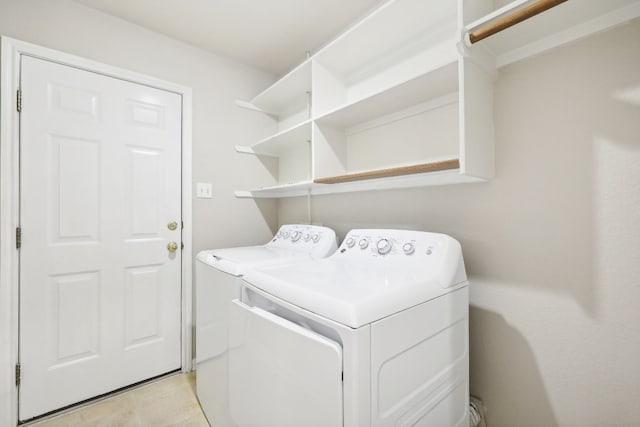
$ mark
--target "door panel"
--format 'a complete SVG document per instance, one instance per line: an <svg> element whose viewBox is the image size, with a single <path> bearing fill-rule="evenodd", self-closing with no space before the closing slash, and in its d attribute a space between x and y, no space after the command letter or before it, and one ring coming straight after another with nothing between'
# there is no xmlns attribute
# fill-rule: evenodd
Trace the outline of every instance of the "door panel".
<svg viewBox="0 0 640 427"><path fill-rule="evenodd" d="M50 216L54 221L50 230L55 233L51 240L52 243L67 243L83 241L95 241L99 240L100 218L99 204L100 198L100 146L98 141L67 138L60 136L52 136L50 141L52 153L50 165L51 175L53 182L53 190Z"/></svg>
<svg viewBox="0 0 640 427"><path fill-rule="evenodd" d="M169 253L166 247L169 241L181 242L181 229L169 230L166 225L171 221L181 222L181 97L176 94L30 57L23 57L21 64L22 95L20 165L22 246L20 256L20 358L23 374L19 399L19 417L23 420L180 368L181 252Z"/></svg>
<svg viewBox="0 0 640 427"><path fill-rule="evenodd" d="M51 278L50 288L52 294L50 298L51 305L50 310L52 317L50 321L52 328L52 333L57 335L57 345L55 357L51 362L53 368L80 360L96 356L98 352L99 333L98 324L100 279L98 271L84 273L55 276Z"/></svg>

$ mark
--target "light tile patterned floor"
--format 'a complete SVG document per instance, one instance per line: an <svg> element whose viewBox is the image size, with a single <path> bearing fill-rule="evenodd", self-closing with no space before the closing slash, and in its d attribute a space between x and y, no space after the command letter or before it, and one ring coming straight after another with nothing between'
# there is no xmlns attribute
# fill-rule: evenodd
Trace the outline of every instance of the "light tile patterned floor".
<svg viewBox="0 0 640 427"><path fill-rule="evenodd" d="M59 415L36 422L28 424L28 427L164 427L174 426L197 427L209 427L198 403L195 391L195 373L188 374L176 374L98 401L65 412Z"/></svg>

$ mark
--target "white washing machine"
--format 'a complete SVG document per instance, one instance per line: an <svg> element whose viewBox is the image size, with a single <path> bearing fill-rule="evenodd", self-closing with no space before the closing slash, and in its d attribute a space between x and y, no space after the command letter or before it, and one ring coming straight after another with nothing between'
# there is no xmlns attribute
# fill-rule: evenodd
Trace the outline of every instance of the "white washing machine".
<svg viewBox="0 0 640 427"><path fill-rule="evenodd" d="M240 295L241 276L247 271L253 268L270 265L287 265L331 255L337 248L335 232L327 227L308 225L283 225L271 241L264 245L208 250L200 252L196 258L195 280L196 284L196 379L197 395L203 410L210 424L216 427L234 426L229 417L227 382L228 318L230 302Z"/></svg>
<svg viewBox="0 0 640 427"><path fill-rule="evenodd" d="M244 276L241 297L231 303L229 339L229 390L231 415L235 424L241 427L334 427L399 426L466 427L468 423L468 285L460 244L448 235L414 231L366 229L350 231L335 254L325 259L300 263L286 268L269 267L253 270Z"/></svg>

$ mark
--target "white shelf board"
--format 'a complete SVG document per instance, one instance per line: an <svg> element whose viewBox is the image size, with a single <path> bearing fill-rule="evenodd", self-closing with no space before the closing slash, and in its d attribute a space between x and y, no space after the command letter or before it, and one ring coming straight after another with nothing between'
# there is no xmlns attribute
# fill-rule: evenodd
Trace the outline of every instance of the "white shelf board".
<svg viewBox="0 0 640 427"><path fill-rule="evenodd" d="M345 77L350 75L357 70L367 69L372 62L379 62L381 58L397 55L402 49L407 56L412 52L424 51L426 46L438 44L459 34L457 26L457 1L394 0L387 2L331 42L315 54L313 58L338 75Z"/></svg>
<svg viewBox="0 0 640 427"><path fill-rule="evenodd" d="M285 184L244 191L235 191L235 196L239 198L277 198L288 197L303 196L309 194L310 188L318 185L309 180L310 181L305 181L294 183Z"/></svg>
<svg viewBox="0 0 640 427"><path fill-rule="evenodd" d="M527 57L630 20L640 16L640 0L569 0L554 7L542 13L491 36L475 44L485 46L496 58L496 65L500 67ZM465 27L465 35L486 23L503 16L532 2L532 0L516 0L478 20L473 22Z"/></svg>
<svg viewBox="0 0 640 427"><path fill-rule="evenodd" d="M344 129L359 124L390 114L427 101L437 99L458 91L458 63L454 62L445 66L404 83L395 86L375 95L337 108L315 119L321 125L325 124Z"/></svg>
<svg viewBox="0 0 640 427"><path fill-rule="evenodd" d="M236 146L236 151L244 153L279 157L283 153L297 145L309 142L311 138L311 119L299 124L264 139L250 146Z"/></svg>
<svg viewBox="0 0 640 427"><path fill-rule="evenodd" d="M293 104L297 104L301 102L306 102L306 93L311 91L311 59L307 60L278 80L271 86L252 99L250 103L258 108L268 112L276 114L288 108Z"/></svg>
<svg viewBox="0 0 640 427"><path fill-rule="evenodd" d="M354 192L373 191L443 185L486 182L484 179L461 174L459 169L449 170L373 179L331 184L320 184L309 181L293 184L289 184L246 191L236 191L235 195L239 198L277 198L305 196L309 194L314 195L323 195Z"/></svg>
<svg viewBox="0 0 640 427"><path fill-rule="evenodd" d="M356 181L333 184L315 184L311 189L311 194L315 195L345 193L350 192L373 191L443 185L453 184L485 182L487 180L461 174L459 169L451 169L442 171L422 173L407 175Z"/></svg>

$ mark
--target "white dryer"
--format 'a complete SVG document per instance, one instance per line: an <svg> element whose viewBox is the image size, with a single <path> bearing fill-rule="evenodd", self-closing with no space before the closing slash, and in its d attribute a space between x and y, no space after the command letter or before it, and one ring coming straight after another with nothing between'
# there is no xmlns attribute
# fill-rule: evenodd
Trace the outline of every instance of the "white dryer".
<svg viewBox="0 0 640 427"><path fill-rule="evenodd" d="M227 383L227 351L228 317L230 302L240 296L241 277L248 270L261 266L288 265L331 255L337 248L335 232L329 228L311 225L283 225L272 240L263 245L209 250L202 251L197 255L195 276L196 290L196 381L197 395L203 410L210 424L216 427L234 426L229 417Z"/></svg>
<svg viewBox="0 0 640 427"><path fill-rule="evenodd" d="M350 231L338 251L329 258L301 263L288 267L269 267L253 270L245 275L240 299L231 302L229 341L229 389L231 417L239 427L328 427L405 426L460 427L468 425L468 285L460 244L448 235L414 231L366 229Z"/></svg>

